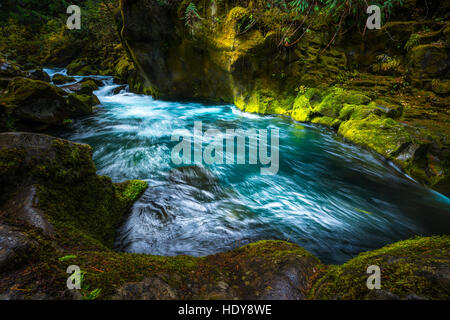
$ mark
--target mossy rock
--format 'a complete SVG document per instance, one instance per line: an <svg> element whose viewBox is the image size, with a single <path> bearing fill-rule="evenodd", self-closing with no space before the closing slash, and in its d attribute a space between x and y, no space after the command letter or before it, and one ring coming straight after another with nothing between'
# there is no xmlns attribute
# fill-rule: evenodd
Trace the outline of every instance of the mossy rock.
<svg viewBox="0 0 450 320"><path fill-rule="evenodd" d="M309 299L442 299L447 300L450 295L450 236L437 236L435 237L419 238L398 242L377 250L366 252L340 266L329 266L322 277L317 280L309 294ZM369 290L366 284L369 276L366 271L372 265L379 266L381 273L381 289Z"/></svg>
<svg viewBox="0 0 450 320"><path fill-rule="evenodd" d="M98 90L98 85L92 80L86 80L81 82L81 86L79 91L76 93L87 95L92 95L93 91Z"/></svg>
<svg viewBox="0 0 450 320"><path fill-rule="evenodd" d="M73 94L73 93L68 96L67 102L71 109L70 117L76 117L88 115L93 112L93 106L100 104L100 102L95 95L79 94Z"/></svg>
<svg viewBox="0 0 450 320"><path fill-rule="evenodd" d="M407 131L399 124L395 121L389 118L383 119L373 115L372 115L362 120L350 120L342 123L339 128L339 133L345 138L359 145L367 147L381 154L385 157L389 159L407 143L411 142L411 138Z"/></svg>
<svg viewBox="0 0 450 320"><path fill-rule="evenodd" d="M234 250L204 257L192 257L183 255L172 257L102 251L78 251L68 260L56 261L52 274L58 283L64 284L67 278L62 271L66 270L67 266L73 264L80 266L81 270L85 271L84 285L92 289L96 288L101 290L100 299L131 299L135 300L152 299L286 299L295 300L304 299L310 282L322 266L319 260L302 248L294 244L281 241L259 241ZM65 286L61 285L58 294L63 295ZM58 257L71 254L67 252Z"/></svg>
<svg viewBox="0 0 450 320"><path fill-rule="evenodd" d="M450 59L448 50L443 44L428 44L417 46L410 50L408 56L409 64L408 62L409 71L413 79L420 79L439 78L447 74L450 67Z"/></svg>
<svg viewBox="0 0 450 320"><path fill-rule="evenodd" d="M0 137L0 143L2 150L0 157L0 179L2 183L3 197L15 192L24 182L35 187L37 201L33 202L38 210L42 211L58 234L63 235L69 230L73 233L81 233L85 239L92 238L107 246L112 247L115 230L132 203L142 192L147 186L146 182L134 180L121 183L112 183L111 178L97 176L95 167L92 161L92 151L89 146L75 143L45 135L26 133L2 133ZM10 210L10 214L14 216L18 210ZM73 241L73 239L66 239L67 243Z"/></svg>
<svg viewBox="0 0 450 320"><path fill-rule="evenodd" d="M74 82L75 80L74 78L60 74L57 74L52 77L52 79L53 83L57 85L65 84L67 83Z"/></svg>
<svg viewBox="0 0 450 320"><path fill-rule="evenodd" d="M51 125L61 125L65 119L70 115L70 110L66 103L65 97L66 93L61 89L46 82L37 80L33 80L25 78L14 78L8 85L7 89L2 98L1 104L5 111L4 116L10 115L13 118L23 121Z"/></svg>
<svg viewBox="0 0 450 320"><path fill-rule="evenodd" d="M4 58L0 58L0 77L3 78L10 78L23 76L25 75L21 68L18 64L13 61Z"/></svg>
<svg viewBox="0 0 450 320"><path fill-rule="evenodd" d="M38 80L48 82L52 81L51 80L50 76L44 71L41 69L35 69L31 70L28 70L26 73L27 77L34 80Z"/></svg>
<svg viewBox="0 0 450 320"><path fill-rule="evenodd" d="M432 91L437 94L444 96L448 96L448 95L450 92L450 80L448 79L441 80L439 79L436 79L432 80Z"/></svg>

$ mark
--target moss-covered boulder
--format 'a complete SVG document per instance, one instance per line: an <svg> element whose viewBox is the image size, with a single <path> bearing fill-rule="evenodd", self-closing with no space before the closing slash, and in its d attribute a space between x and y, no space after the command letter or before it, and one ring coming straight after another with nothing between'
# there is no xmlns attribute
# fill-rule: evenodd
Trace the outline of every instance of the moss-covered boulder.
<svg viewBox="0 0 450 320"><path fill-rule="evenodd" d="M100 103L97 97L93 95L80 95L67 97L67 92L60 88L43 81L33 80L26 78L14 78L9 84L0 101L0 129L3 131L15 131L20 130L37 131L41 131L52 125L60 126L65 124L69 118L85 115L92 113L92 106L96 105Z"/></svg>
<svg viewBox="0 0 450 320"><path fill-rule="evenodd" d="M100 104L99 100L95 95L79 94L75 94L71 93L68 97L67 103L71 107L71 111L70 116L73 117L77 117L91 114L93 111L93 106Z"/></svg>
<svg viewBox="0 0 450 320"><path fill-rule="evenodd" d="M69 76L67 76L60 74L55 74L52 78L53 83L57 85L65 84L67 83L74 82L75 80L75 79Z"/></svg>
<svg viewBox="0 0 450 320"><path fill-rule="evenodd" d="M96 61L89 61L89 59L80 58L80 59L73 60L70 64L66 66L66 67L68 74L73 75L85 76L90 75L102 74L102 72L96 64L94 62Z"/></svg>
<svg viewBox="0 0 450 320"><path fill-rule="evenodd" d="M420 45L413 48L408 55L411 76L416 79L422 79L439 78L449 73L450 65L450 58L448 49L441 43L435 43L431 44Z"/></svg>
<svg viewBox="0 0 450 320"><path fill-rule="evenodd" d="M13 128L14 121L35 123L43 125L55 125L62 124L64 120L69 117L70 111L67 105L64 91L46 82L24 78L14 78L9 84L6 91L3 95L0 107L2 108L2 120L7 123L10 122ZM11 130L12 128L5 128ZM17 125L20 126L19 122Z"/></svg>
<svg viewBox="0 0 450 320"><path fill-rule="evenodd" d="M77 92L80 94L88 95L92 95L94 90L96 90L98 89L98 85L92 80L86 80L81 82L80 90Z"/></svg>
<svg viewBox="0 0 450 320"><path fill-rule="evenodd" d="M36 68L38 69L34 69L26 71L26 75L28 79L29 78L33 80L38 80L48 82L52 81L51 80L50 76L44 71L42 69Z"/></svg>
<svg viewBox="0 0 450 320"><path fill-rule="evenodd" d="M340 266L328 266L323 276L318 279L309 293L309 299L442 299L447 300L450 296L450 236L445 236L437 237L419 238L398 242L380 249L364 253ZM370 290L367 285L367 280L370 275L367 271L368 267L373 265L379 267L381 272L381 288Z"/></svg>
<svg viewBox="0 0 450 320"><path fill-rule="evenodd" d="M56 233L62 236L67 233L83 234L82 238L73 238L69 237L65 240L83 243L83 239L90 239L108 246L112 245L115 229L131 204L147 185L143 181L130 181L116 184L112 183L110 178L97 176L95 167L91 159L92 151L89 146L70 142L45 135L26 133L2 133L0 137L0 168L1 194L3 206L1 210L2 214L12 220L25 220L29 224L46 231L41 224L36 222L36 215L17 214L24 211L24 204L19 201L9 201L21 194L33 192L27 210L34 209L41 213L41 217L52 226Z"/></svg>
<svg viewBox="0 0 450 320"><path fill-rule="evenodd" d="M19 76L24 76L24 73L19 65L16 63L7 59L0 57L0 78L11 78Z"/></svg>
<svg viewBox="0 0 450 320"><path fill-rule="evenodd" d="M399 149L407 143L411 142L411 138L405 129L395 121L389 118L381 119L375 116L371 116L362 120L351 120L347 121L340 126L338 132L349 140L361 145L366 146L389 158L400 150Z"/></svg>

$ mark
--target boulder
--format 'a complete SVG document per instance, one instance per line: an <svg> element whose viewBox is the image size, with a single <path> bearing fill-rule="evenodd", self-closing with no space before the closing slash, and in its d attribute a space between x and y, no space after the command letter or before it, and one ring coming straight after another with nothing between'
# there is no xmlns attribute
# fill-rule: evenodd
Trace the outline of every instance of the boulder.
<svg viewBox="0 0 450 320"><path fill-rule="evenodd" d="M103 85L102 81L97 80L90 78L88 78L73 84L63 85L59 88L61 88L67 92L81 94L92 95L93 91L98 89L99 86Z"/></svg>
<svg viewBox="0 0 450 320"><path fill-rule="evenodd" d="M113 274L121 272L128 264L137 266L154 265L161 266L154 269L147 268L145 279L138 281L128 281L114 288L114 284L104 284L114 292L112 299L144 300L149 299L235 299L301 300L305 299L309 284L314 276L318 273L322 265L319 260L302 248L296 245L282 241L259 241L228 252L220 253L201 258L196 258L187 256L165 257L158 263L159 257L149 255L140 257L136 256L122 256L123 266L116 265L119 255L112 259L96 256L97 263L105 262L114 264L110 269L114 273L109 276L115 278Z"/></svg>
<svg viewBox="0 0 450 320"><path fill-rule="evenodd" d="M120 93L122 91L127 89L127 85L122 85L118 86L119 87L113 89L112 93L115 95Z"/></svg>
<svg viewBox="0 0 450 320"><path fill-rule="evenodd" d="M76 117L86 115L92 113L92 106L99 104L98 98L92 95L72 96L67 97L67 92L60 88L43 81L24 78L14 78L8 85L7 89L0 104L0 127L5 131L27 130L36 131L40 131L45 129L51 125L64 125L67 120L71 117Z"/></svg>
<svg viewBox="0 0 450 320"><path fill-rule="evenodd" d="M71 108L70 117L76 117L83 116L91 114L93 111L93 106L100 104L100 102L95 95L79 94L75 94L71 93L68 97L68 103Z"/></svg>
<svg viewBox="0 0 450 320"><path fill-rule="evenodd" d="M78 92L79 94L92 95L93 93L93 91L98 89L98 85L92 80L85 80L81 82L80 90Z"/></svg>
<svg viewBox="0 0 450 320"><path fill-rule="evenodd" d="M3 58L0 58L0 89L5 88L6 88L11 80L15 77L25 76L25 74L21 69L19 65L11 61L7 60Z"/></svg>
<svg viewBox="0 0 450 320"><path fill-rule="evenodd" d="M103 81L99 79L97 79L93 77L87 77L83 79L82 82L89 81L95 82L94 83L98 86L96 87L100 87L104 85Z"/></svg>
<svg viewBox="0 0 450 320"><path fill-rule="evenodd" d="M35 69L27 71L27 78L29 78L33 80L38 80L48 82L52 81L51 80L50 76L44 71L41 69Z"/></svg>
<svg viewBox="0 0 450 320"><path fill-rule="evenodd" d="M64 84L76 81L74 78L60 74L55 74L52 79L53 83L58 85L63 84Z"/></svg>
<svg viewBox="0 0 450 320"><path fill-rule="evenodd" d="M65 119L69 117L70 111L68 107L64 96L65 92L59 88L43 81L27 79L28 78L14 78L9 84L3 98L2 104L6 108L18 119L26 121L49 125L52 124L56 125L61 124Z"/></svg>
<svg viewBox="0 0 450 320"><path fill-rule="evenodd" d="M2 205L0 209L2 215L14 220L24 221L48 234L54 230L57 234L68 229L86 233L89 237L107 245L112 246L115 230L132 202L140 195L147 184L142 181L129 181L122 183L113 184L110 178L97 176L95 166L91 159L92 151L89 146L72 142L47 135L21 132L17 133L0 133L0 186Z"/></svg>
<svg viewBox="0 0 450 320"><path fill-rule="evenodd" d="M389 245L377 250L366 252L340 266L330 266L325 274L315 282L308 298L315 299L386 299L391 300L406 299L447 299L450 295L450 236L437 236L425 238L418 237L414 239L402 241ZM366 271L370 265L379 266L381 274L380 284L381 288L370 290L367 285L367 280L370 275Z"/></svg>
<svg viewBox="0 0 450 320"><path fill-rule="evenodd" d="M24 73L21 69L19 65L11 61L7 60L3 58L0 58L0 77L6 77L11 78L24 75Z"/></svg>

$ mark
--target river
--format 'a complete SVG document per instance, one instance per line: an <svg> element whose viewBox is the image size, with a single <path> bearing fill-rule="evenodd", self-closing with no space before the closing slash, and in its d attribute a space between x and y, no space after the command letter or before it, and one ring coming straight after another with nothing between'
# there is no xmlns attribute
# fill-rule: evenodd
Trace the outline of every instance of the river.
<svg viewBox="0 0 450 320"><path fill-rule="evenodd" d="M182 254L201 256L229 250L257 240L270 239L286 240L298 244L317 256L325 263L340 264L362 252L417 235L450 234L450 199L416 183L378 155L348 143L329 129L314 125L297 123L287 118L244 113L232 105L214 105L198 103L158 101L149 96L123 92L113 95L112 90L117 87L109 77L100 77L106 84L95 92L102 104L93 115L76 120L62 132L54 133L66 139L89 144L93 149L93 159L100 175L107 175L117 182L129 179L140 179L148 181L150 187L134 205L125 222L117 231L116 250L169 256ZM262 165L238 164L211 164L200 163L180 169L171 161L171 151L178 142L170 140L174 131L182 128L193 132L194 121L202 121L203 130L216 129L223 133L228 129L279 129L279 169L277 175L262 175L260 169ZM46 70L51 76L59 70Z"/></svg>

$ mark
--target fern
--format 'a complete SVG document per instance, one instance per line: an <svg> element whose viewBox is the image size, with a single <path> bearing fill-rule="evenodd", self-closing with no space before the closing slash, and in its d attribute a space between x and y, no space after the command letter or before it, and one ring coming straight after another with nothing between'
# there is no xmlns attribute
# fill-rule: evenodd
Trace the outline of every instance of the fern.
<svg viewBox="0 0 450 320"><path fill-rule="evenodd" d="M302 13L303 12L309 7L309 4L307 0L294 0L290 2L289 3L289 4L294 12L298 13Z"/></svg>
<svg viewBox="0 0 450 320"><path fill-rule="evenodd" d="M404 47L405 50L408 51L414 47L418 45L419 45L420 41L420 36L417 34L411 34L410 38L409 38Z"/></svg>
<svg viewBox="0 0 450 320"><path fill-rule="evenodd" d="M191 2L187 7L185 11L185 25L191 27L189 28L193 28L193 27L195 20L200 19L200 17L197 11L197 9L195 3Z"/></svg>

